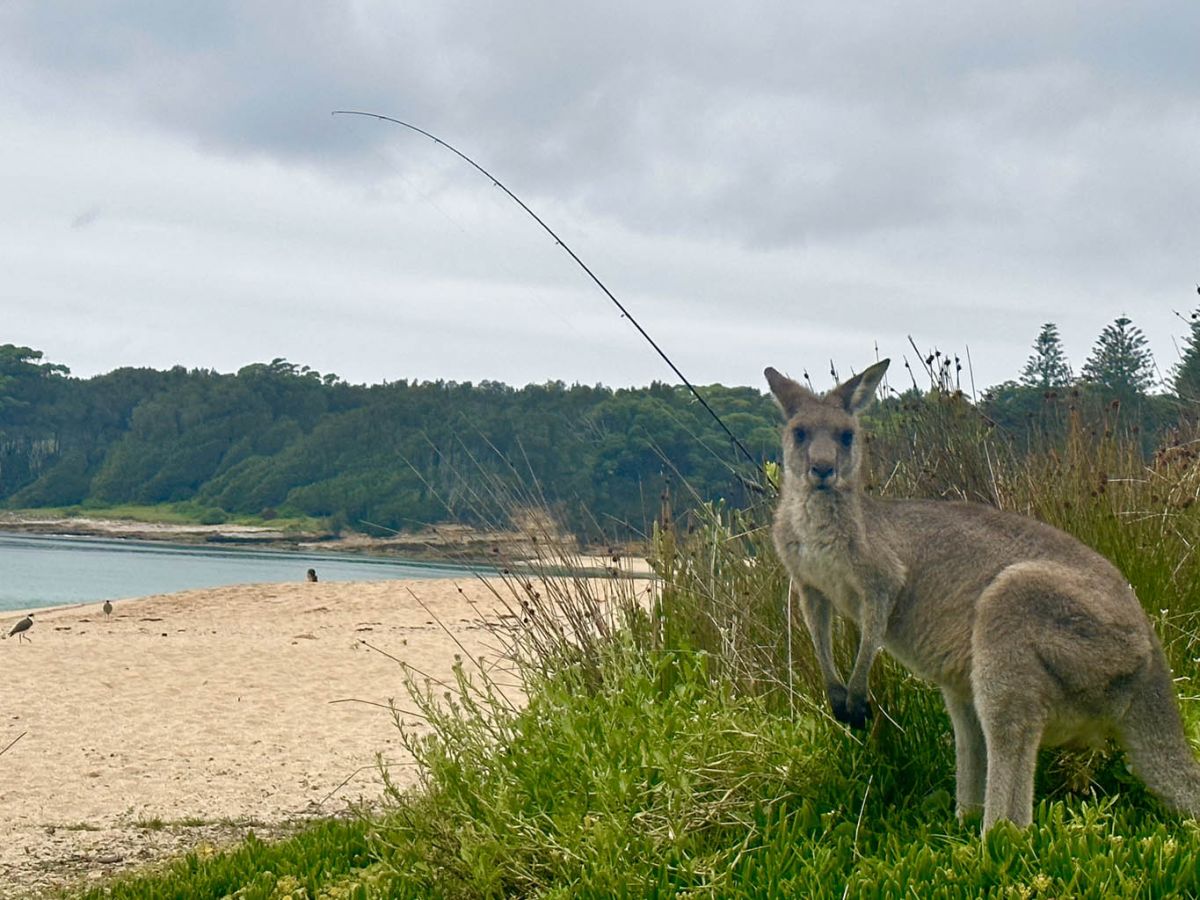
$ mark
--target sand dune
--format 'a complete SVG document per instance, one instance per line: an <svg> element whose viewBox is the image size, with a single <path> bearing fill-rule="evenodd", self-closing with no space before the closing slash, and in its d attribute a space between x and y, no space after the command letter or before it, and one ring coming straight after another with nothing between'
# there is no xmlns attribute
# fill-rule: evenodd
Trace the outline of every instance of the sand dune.
<svg viewBox="0 0 1200 900"><path fill-rule="evenodd" d="M106 619L99 604L35 612L30 642L0 642L0 748L24 734L0 760L0 897L23 896L33 887L102 874L202 843L237 837L254 821L260 834L281 822L344 810L348 800L380 796L375 756L383 753L398 781L413 777L389 711L365 703L332 701L356 699L379 704L404 700L401 668L369 643L438 678L448 677L457 646L440 621L474 654L497 655L480 613L496 604L481 581L389 581L364 583L308 583L237 586L120 601ZM22 613L0 619L5 634Z"/></svg>

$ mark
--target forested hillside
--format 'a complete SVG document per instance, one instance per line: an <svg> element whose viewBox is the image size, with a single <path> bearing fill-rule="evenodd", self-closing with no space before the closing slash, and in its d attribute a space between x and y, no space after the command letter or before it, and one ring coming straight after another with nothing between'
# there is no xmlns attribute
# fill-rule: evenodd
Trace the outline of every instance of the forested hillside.
<svg viewBox="0 0 1200 900"><path fill-rule="evenodd" d="M500 526L511 508L530 502L550 509L564 526L589 539L636 537L656 516L668 482L676 512L718 498L742 506L760 483L759 469L733 448L728 437L684 387L661 384L617 390L555 382L516 388L499 383L405 382L357 386L282 359L246 366L234 374L178 367L166 371L126 368L82 380L32 348L0 344L0 504L9 508L108 507L129 504L189 503L193 513L219 522L226 515L319 518L330 530L407 531L447 521ZM1105 328L1077 377L1072 371L1052 322L1043 326L1020 377L983 391L976 404L963 397L961 360L938 352L893 364L883 402L869 412L882 461L920 456L930 419L912 414L934 402L947 411L941 426L968 435L983 427L990 443L1017 454L1063 442L1069 432L1100 438L1117 430L1134 433L1147 457L1163 444L1188 437L1200 415L1200 313L1193 317L1181 358L1163 384L1140 330L1123 316ZM757 462L776 457L780 422L773 400L754 388L708 385L702 395ZM940 474L926 466L939 484L922 489L952 496L970 495L961 472Z"/></svg>
<svg viewBox="0 0 1200 900"><path fill-rule="evenodd" d="M490 525L503 519L510 494L544 500L567 526L582 532L629 536L655 517L668 478L696 493L674 492L688 503L703 498L744 502L749 463L738 461L726 436L684 388L661 384L626 390L552 383L515 389L499 383L401 382L356 386L283 360L246 366L235 374L177 368L166 371L125 368L87 379L73 378L63 366L45 363L39 350L0 345L0 502L10 508L118 505L191 501L215 514L300 515L326 519L331 528L413 530L431 522L459 521ZM753 455L772 455L779 438L774 403L755 389L708 386L704 396Z"/></svg>

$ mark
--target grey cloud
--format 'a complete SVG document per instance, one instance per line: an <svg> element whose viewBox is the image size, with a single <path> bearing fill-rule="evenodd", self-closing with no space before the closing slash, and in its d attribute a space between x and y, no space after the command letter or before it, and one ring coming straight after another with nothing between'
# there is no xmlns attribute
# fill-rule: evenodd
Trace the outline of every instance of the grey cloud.
<svg viewBox="0 0 1200 900"><path fill-rule="evenodd" d="M872 7L769 3L698 6L694 3L596 4L361 3L335 6L260 2L169 5L145 1L114 4L16 2L2 16L8 50L76 85L81 81L118 87L155 123L194 132L206 140L292 156L337 147L327 120L310 126L293 121L299 114L359 102L464 137L473 133L540 169L556 159L575 159L561 177L585 178L577 162L646 160L658 120L715 120L730 101L766 104L797 99L858 107L893 125L959 116L986 117L991 110L971 86L989 75L1020 72L1066 60L1101 74L1102 86L1114 94L1158 90L1166 83L1194 96L1197 64L1186 35L1195 34L1200 11L1177 4L1093 4L1070 15L1061 4L879 4ZM1046 98L1028 95L1029 115L1036 117ZM358 142L390 140L377 135L357 135ZM1058 104L1055 112L1069 117L1073 104ZM637 154L627 153L626 135L636 140Z"/></svg>
<svg viewBox="0 0 1200 900"><path fill-rule="evenodd" d="M1200 175L1193 161L1200 138L1199 6L1175 2L1070 4L1047 2L820 4L572 3L364 2L336 4L126 2L101 4L11 1L0 7L0 77L30 117L88 117L183 138L203 154L298 167L381 204L408 178L436 203L446 191L487 194L486 182L424 139L376 122L330 118L332 108L360 107L411 120L474 155L538 209L551 209L580 235L602 223L633 237L619 247L627 284L666 283L676 277L694 315L719 310L732 294L781 289L789 280L835 307L832 342L867 318L894 335L925 327L934 341L962 326L952 320L979 294L973 323L1025 349L1050 302L1077 350L1103 326L1075 310L1168 297L1195 251L1194 210L1200 206ZM692 241L686 251L738 262L725 278L685 259L662 261L670 241ZM796 270L775 270L767 288L744 284L776 252L795 259ZM840 278L803 268L813 259L845 261ZM464 262L482 277L492 258ZM1030 320L1003 314L1021 303ZM691 267L707 275L703 283L688 282ZM881 310L874 297L901 298ZM919 308L925 322L906 321Z"/></svg>
<svg viewBox="0 0 1200 900"><path fill-rule="evenodd" d="M89 227L93 224L100 218L102 211L99 206L92 206L82 211L72 219L70 225L72 229L81 229Z"/></svg>

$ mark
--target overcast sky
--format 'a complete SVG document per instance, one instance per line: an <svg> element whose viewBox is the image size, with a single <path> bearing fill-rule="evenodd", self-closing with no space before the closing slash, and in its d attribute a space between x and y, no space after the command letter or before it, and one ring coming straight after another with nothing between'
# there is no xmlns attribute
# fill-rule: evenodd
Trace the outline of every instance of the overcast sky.
<svg viewBox="0 0 1200 900"><path fill-rule="evenodd" d="M616 294L691 381L761 386L766 364L827 384L831 358L845 375L882 356L916 358L907 342L970 356L978 389L1017 375L1042 322L1055 321L1077 371L1104 325L1125 312L1146 332L1163 373L1175 362L1200 275L1200 4L1190 2L783 3L609 2L78 2L3 0L0 12L0 342L30 345L83 377L120 366L236 368L280 356L359 383L407 378L635 384L677 379L583 272L512 201L446 149L392 124L329 114L336 109L371 110L413 122L474 156L544 218Z"/></svg>

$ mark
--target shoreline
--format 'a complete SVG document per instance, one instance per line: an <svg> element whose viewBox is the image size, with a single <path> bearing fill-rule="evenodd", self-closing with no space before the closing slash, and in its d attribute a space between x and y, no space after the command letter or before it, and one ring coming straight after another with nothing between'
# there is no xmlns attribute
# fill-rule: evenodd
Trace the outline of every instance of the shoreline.
<svg viewBox="0 0 1200 900"><path fill-rule="evenodd" d="M155 540L185 543L229 542L264 543L276 541L292 541L292 536L281 530L267 527L230 524L209 525L154 522L108 517L14 514L10 512L0 512L0 531L57 536L86 536L136 540ZM307 533L299 536L301 540L319 543L322 539L321 534Z"/></svg>
<svg viewBox="0 0 1200 900"><path fill-rule="evenodd" d="M0 531L50 536L75 536L176 543L187 545L207 545L325 553L329 552L380 557L401 557L421 561L478 562L493 560L498 553L509 558L536 557L538 537L559 543L571 553L580 552L576 542L568 536L551 532L543 521L526 530L482 531L467 525L449 523L427 527L420 532L384 537L374 537L361 533L293 532L264 525L215 524L151 522L117 517L44 515L0 511Z"/></svg>

